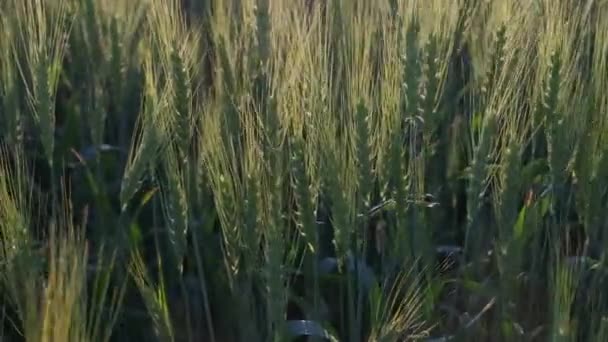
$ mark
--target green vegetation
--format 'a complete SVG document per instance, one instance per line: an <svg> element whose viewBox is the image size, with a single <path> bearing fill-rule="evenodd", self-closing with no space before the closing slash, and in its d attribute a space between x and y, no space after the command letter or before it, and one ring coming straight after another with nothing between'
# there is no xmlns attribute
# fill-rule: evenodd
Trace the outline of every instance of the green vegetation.
<svg viewBox="0 0 608 342"><path fill-rule="evenodd" d="M54 342L109 341L406 341L608 341L607 259L608 243L608 29L608 2L599 0L373 0L3 0L0 4L0 341Z"/></svg>

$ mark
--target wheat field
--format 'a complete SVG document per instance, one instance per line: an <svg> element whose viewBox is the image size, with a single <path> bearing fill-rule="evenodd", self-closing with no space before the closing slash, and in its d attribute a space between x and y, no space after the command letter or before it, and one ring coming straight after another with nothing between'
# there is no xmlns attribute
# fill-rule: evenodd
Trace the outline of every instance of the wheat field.
<svg viewBox="0 0 608 342"><path fill-rule="evenodd" d="M608 234L608 38L608 0L2 0L0 8L0 341L51 342L167 341L252 342L313 341L378 342L419 341L608 341L607 259Z"/></svg>

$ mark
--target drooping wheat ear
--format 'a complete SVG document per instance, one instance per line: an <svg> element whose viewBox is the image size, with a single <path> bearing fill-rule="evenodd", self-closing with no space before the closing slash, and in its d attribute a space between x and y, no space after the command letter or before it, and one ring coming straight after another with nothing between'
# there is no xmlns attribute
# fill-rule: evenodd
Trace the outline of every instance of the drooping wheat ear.
<svg viewBox="0 0 608 342"><path fill-rule="evenodd" d="M129 159L125 169L121 185L120 199L122 210L126 210L128 204L141 185L146 169L155 163L157 157L165 146L167 123L167 119L159 114L167 110L167 98L169 91L157 92L157 80L154 79L156 75L153 70L149 60L146 64L147 74L143 113L138 118L137 126L140 139L133 139L129 155Z"/></svg>
<svg viewBox="0 0 608 342"><path fill-rule="evenodd" d="M129 202L140 187L144 173L153 161L157 155L160 144L161 135L158 128L155 125L141 124L141 138L131 149L129 162L124 174L121 185L120 200L123 210L125 210Z"/></svg>

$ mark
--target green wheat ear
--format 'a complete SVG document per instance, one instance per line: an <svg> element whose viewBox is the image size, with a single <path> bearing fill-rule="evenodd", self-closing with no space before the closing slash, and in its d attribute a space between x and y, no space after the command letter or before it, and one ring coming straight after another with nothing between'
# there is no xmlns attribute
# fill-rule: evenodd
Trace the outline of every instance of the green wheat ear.
<svg viewBox="0 0 608 342"><path fill-rule="evenodd" d="M391 135L392 137L389 149L388 163L389 173L389 178L388 191L394 200L396 207L396 214L397 224L393 226L390 234L393 235L392 254L397 255L401 258L406 257L403 253L404 249L407 251L411 250L410 237L405 230L405 224L407 216L407 200L408 188L406 182L406 177L408 176L405 158L403 136L399 126L398 128L393 128Z"/></svg>
<svg viewBox="0 0 608 342"><path fill-rule="evenodd" d="M271 55L271 26L269 8L269 0L256 0L256 12L257 56L262 68L265 68L270 59Z"/></svg>
<svg viewBox="0 0 608 342"><path fill-rule="evenodd" d="M121 43L121 35L119 32L117 16L113 16L110 23L111 53L109 62L110 74L110 82L112 86L111 90L113 101L118 105L122 104L123 98L124 97L123 92L124 84L123 86L124 75L122 62L123 60L123 47Z"/></svg>
<svg viewBox="0 0 608 342"><path fill-rule="evenodd" d="M267 297L266 301L267 309L267 320L269 336L270 340L283 340L285 337L285 324L284 309L287 302L287 295L285 267L293 267L284 260L288 249L288 245L284 230L285 222L281 205L285 199L283 195L283 176L271 174L268 177L269 192L267 200L270 206L265 229L265 261L262 267L265 276L267 289Z"/></svg>
<svg viewBox="0 0 608 342"><path fill-rule="evenodd" d="M4 128L6 132L0 132L6 134L7 142L11 145L18 145L22 143L23 139L23 132L21 112L18 103L19 99L19 95L17 91L18 79L12 52L14 48L15 40L13 29L9 24L9 20L3 15L0 19L0 51L0 117L5 118Z"/></svg>
<svg viewBox="0 0 608 342"><path fill-rule="evenodd" d="M372 182L373 176L371 156L371 144L369 124L370 118L369 112L366 106L363 102L360 102L357 107L356 112L356 125L357 131L355 144L357 152L357 158L359 169L359 177L358 185L360 196L360 205L362 205L362 209L365 210L370 207L370 195L372 191Z"/></svg>
<svg viewBox="0 0 608 342"><path fill-rule="evenodd" d="M132 259L128 267L128 270L135 284L141 295L146 308L155 328L155 332L158 338L163 341L174 341L174 330L171 321L167 293L162 275L162 271L158 272L160 280L158 285L153 284L144 261L139 251L133 253ZM158 265L162 270L162 264L159 257Z"/></svg>
<svg viewBox="0 0 608 342"><path fill-rule="evenodd" d="M239 204L241 203L234 193L233 188L234 184L230 184L234 181L221 174L219 178L217 186L218 188L216 196L218 197L216 206L221 207L224 212L219 214L228 215L222 223L222 230L224 237L223 241L224 245L225 260L230 276L235 276L239 274L241 266L241 258L240 247L242 244L242 235L239 227L241 223L241 218ZM230 286L235 286L232 282Z"/></svg>
<svg viewBox="0 0 608 342"><path fill-rule="evenodd" d="M494 198L499 203L495 208L497 213L498 223L498 238L499 246L497 258L497 264L501 277L501 288L505 295L506 302L518 295L518 289L517 274L521 271L522 261L523 245L526 241L523 223L519 224L518 220L522 218L520 214L520 202L523 184L520 172L522 168L521 149L519 142L515 140L505 149L502 161L502 180L501 189L499 195ZM513 311L506 305L504 313L507 316L513 315Z"/></svg>
<svg viewBox="0 0 608 342"><path fill-rule="evenodd" d="M121 184L120 196L120 201L123 211L127 209L128 204L140 187L146 170L155 160L160 148L161 148L163 136L160 131L155 122L141 124L142 134L141 138L132 148L130 154L130 161L125 170Z"/></svg>
<svg viewBox="0 0 608 342"><path fill-rule="evenodd" d="M53 156L55 144L54 134L55 126L55 118L52 107L52 96L48 76L48 66L44 61L36 67L36 89L37 87L35 103L35 117L40 129L42 145L48 162L51 167L53 167Z"/></svg>
<svg viewBox="0 0 608 342"><path fill-rule="evenodd" d="M436 103L439 90L439 65L438 61L439 55L439 42L437 37L432 33L425 47L425 59L424 78L426 81L424 85L425 94L422 102L423 118L425 123L424 128L427 141L429 140L431 136L438 128L441 120L436 109Z"/></svg>
<svg viewBox="0 0 608 342"><path fill-rule="evenodd" d="M503 180L502 189L500 193L500 207L499 212L501 225L503 225L506 233L514 227L518 216L520 196L522 185L520 172L522 167L521 150L519 143L514 140L504 152L503 175Z"/></svg>
<svg viewBox="0 0 608 342"><path fill-rule="evenodd" d="M367 219L367 215L371 205L370 201L372 192L373 178L370 131L369 124L370 119L368 109L361 100L356 109L356 129L357 131L355 145L357 153L357 181L358 193L356 205L357 209L357 219L356 242L357 240L356 250L359 251L363 250L366 240L365 230Z"/></svg>
<svg viewBox="0 0 608 342"><path fill-rule="evenodd" d="M331 210L333 218L332 222L334 231L334 239L333 243L335 248L337 257L340 265L345 261L350 248L350 232L351 224L349 215L348 204L345 197L345 192L340 183L340 179L341 171L339 167L339 163L336 159L333 153L328 152L326 157L325 164L327 175L325 179L331 203Z"/></svg>
<svg viewBox="0 0 608 342"><path fill-rule="evenodd" d="M10 150L7 146L0 144L0 232L2 236L0 243L0 263L7 266L11 266L15 257L30 249L29 243L33 241L31 241L30 233L28 228L30 224L30 218L22 214L30 211L31 202L26 196L29 191L26 185L26 176L28 173L26 168L21 146L18 145L14 150ZM4 281L4 277L0 277Z"/></svg>
<svg viewBox="0 0 608 342"><path fill-rule="evenodd" d="M465 241L465 249L469 252L475 254L478 250L480 240L480 234L478 222L478 215L484 203L485 192L490 175L488 165L492 156L492 151L493 139L496 135L497 131L497 118L495 114L490 114L485 117L480 139L474 150L474 154L470 169L467 190L467 225Z"/></svg>
<svg viewBox="0 0 608 342"><path fill-rule="evenodd" d="M55 127L55 115L54 110L58 85L62 67L62 62L66 47L65 36L69 33L72 17L71 13L68 13L68 4L67 0L62 0L51 4L42 1L28 2L12 2L11 7L15 12L15 19L13 28L18 38L14 49L25 47L22 51L13 51L22 82L26 85L27 98L34 120L38 127L45 157L54 173ZM20 56L21 52L25 55Z"/></svg>
<svg viewBox="0 0 608 342"><path fill-rule="evenodd" d="M224 144L227 144L227 150L231 150L230 143L238 153L241 148L241 121L238 109L236 105L233 101L235 93L237 94L235 77L233 72L233 68L230 62L227 49L224 38L220 36L218 46L219 62L221 70L222 82L222 89L220 90L222 95L222 108L225 114L224 116L223 129L222 131Z"/></svg>
<svg viewBox="0 0 608 342"><path fill-rule="evenodd" d="M422 72L420 50L418 44L420 25L418 18L414 15L407 28L403 61L403 84L400 91L400 108L398 124L393 128L392 139L389 155L391 191L395 199L397 208L397 224L394 228L394 248L393 252L401 257L412 256L413 248L413 240L411 223L409 219L411 214L409 206L408 197L410 190L408 183L405 178L408 173L408 156L405 151L412 151L415 146L406 146L404 140L405 135L417 134L416 129L410 129L409 124L414 120L418 120L419 115L420 87Z"/></svg>
<svg viewBox="0 0 608 342"><path fill-rule="evenodd" d="M177 118L176 132L178 143L178 150L183 163L185 161L188 155L190 140L192 133L192 124L190 112L191 94L189 84L189 76L184 61L177 50L173 49L171 53L172 74L173 82L175 86L173 100Z"/></svg>
<svg viewBox="0 0 608 342"><path fill-rule="evenodd" d="M250 174L246 177L245 198L243 205L244 209L243 230L243 236L244 258L247 262L246 266L249 272L253 272L258 258L259 235L258 232L259 227L258 224L260 208L259 197L260 196L259 191L258 179L253 175Z"/></svg>
<svg viewBox="0 0 608 342"><path fill-rule="evenodd" d="M177 271L177 275L182 273L182 263L186 253L186 237L188 233L188 206L186 190L186 185L184 181L185 170L180 170L180 163L179 156L170 149L165 149L165 158L166 176L167 180L163 194L163 205L168 224L167 225L168 241L173 257L173 268L171 271Z"/></svg>
<svg viewBox="0 0 608 342"><path fill-rule="evenodd" d="M303 144L301 138L295 137L291 142L292 155L290 160L292 176L293 180L292 184L296 201L298 206L297 218L297 224L302 236L304 237L308 248L313 254L318 252L318 239L314 217L312 197L310 189L310 184L306 171Z"/></svg>
<svg viewBox="0 0 608 342"><path fill-rule="evenodd" d="M550 265L551 270L550 279L551 292L550 313L551 317L550 322L550 333L552 341L572 341L576 335L576 318L572 311L572 307L575 301L575 294L580 285L580 276L576 267L559 257L554 257L552 265Z"/></svg>
<svg viewBox="0 0 608 342"><path fill-rule="evenodd" d="M595 328L596 330L593 335L595 337L591 340L598 341L603 341L608 340L608 317L604 316L602 316L595 325L597 326Z"/></svg>
<svg viewBox="0 0 608 342"><path fill-rule="evenodd" d="M412 19L407 28L406 35L404 61L404 83L401 108L403 118L410 116L415 116L419 115L419 92L422 73L420 53L418 42L420 27L417 16L413 16Z"/></svg>
<svg viewBox="0 0 608 342"><path fill-rule="evenodd" d="M546 134L548 153L548 159L553 181L555 186L561 186L565 180L565 172L569 157L566 144L562 139L566 133L564 123L564 116L558 111L560 89L562 81L561 74L561 58L558 51L551 54L550 61L549 72L546 89L544 94L543 109L543 116L546 127Z"/></svg>
<svg viewBox="0 0 608 342"><path fill-rule="evenodd" d="M506 24L502 24L496 32L494 36L493 49L489 57L489 62L482 88L482 92L486 97L492 94L493 87L497 84L500 75L504 65L505 56L504 57L507 40L506 32L507 28Z"/></svg>

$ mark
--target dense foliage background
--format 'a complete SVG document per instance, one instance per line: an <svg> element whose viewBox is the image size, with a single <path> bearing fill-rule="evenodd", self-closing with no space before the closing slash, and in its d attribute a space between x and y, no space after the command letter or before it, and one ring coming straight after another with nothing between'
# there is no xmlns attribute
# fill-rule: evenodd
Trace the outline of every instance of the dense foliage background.
<svg viewBox="0 0 608 342"><path fill-rule="evenodd" d="M601 0L187 0L5 0L0 3L0 312L1 341L286 341L290 340L373 341L608 341L608 303L605 297L608 183L608 2Z"/></svg>

